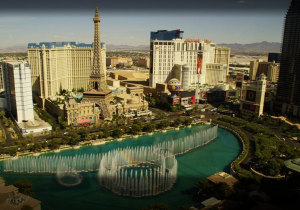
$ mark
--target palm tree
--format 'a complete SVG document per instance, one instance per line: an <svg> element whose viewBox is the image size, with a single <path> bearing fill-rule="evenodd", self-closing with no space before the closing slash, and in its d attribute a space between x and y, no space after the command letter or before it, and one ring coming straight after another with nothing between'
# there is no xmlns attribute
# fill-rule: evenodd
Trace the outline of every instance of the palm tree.
<svg viewBox="0 0 300 210"><path fill-rule="evenodd" d="M3 120L4 115L5 117L5 112L3 111L1 111L0 114L0 115Z"/></svg>
<svg viewBox="0 0 300 210"><path fill-rule="evenodd" d="M34 138L35 137L31 134L30 133L29 138L30 142L32 142Z"/></svg>
<svg viewBox="0 0 300 210"><path fill-rule="evenodd" d="M9 119L8 122L8 127L11 129L13 127L13 123L11 119Z"/></svg>

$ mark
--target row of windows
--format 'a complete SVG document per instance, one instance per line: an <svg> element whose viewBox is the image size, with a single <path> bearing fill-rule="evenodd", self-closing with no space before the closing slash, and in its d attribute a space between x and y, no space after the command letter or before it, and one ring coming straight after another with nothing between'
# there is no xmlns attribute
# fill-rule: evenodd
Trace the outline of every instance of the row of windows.
<svg viewBox="0 0 300 210"><path fill-rule="evenodd" d="M154 42L154 45L174 45L174 43L172 42Z"/></svg>

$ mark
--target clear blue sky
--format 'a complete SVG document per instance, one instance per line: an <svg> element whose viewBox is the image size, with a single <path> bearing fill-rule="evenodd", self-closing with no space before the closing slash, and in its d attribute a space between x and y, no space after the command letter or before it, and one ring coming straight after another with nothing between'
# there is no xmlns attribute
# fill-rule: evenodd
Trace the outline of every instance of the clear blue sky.
<svg viewBox="0 0 300 210"><path fill-rule="evenodd" d="M290 4L290 0L251 0L247 1L231 0L203 0L193 1L189 0L181 1L177 0L164 2L156 0L147 1L140 5L140 1L126 1L116 0L111 3L93 0L81 1L65 1L61 3L57 0L41 3L42 1L31 0L27 1L15 1L11 4L7 1L0 7L0 48L4 47L20 45L26 45L31 42L66 41L75 41L87 43L92 43L93 39L93 18L95 6L98 6L101 19L102 19L100 27L101 33L101 40L107 44L126 45L149 45L150 31L180 29L184 31L184 38L209 39L217 43L239 43L244 44L264 41L273 42L281 42L284 19L285 15Z"/></svg>

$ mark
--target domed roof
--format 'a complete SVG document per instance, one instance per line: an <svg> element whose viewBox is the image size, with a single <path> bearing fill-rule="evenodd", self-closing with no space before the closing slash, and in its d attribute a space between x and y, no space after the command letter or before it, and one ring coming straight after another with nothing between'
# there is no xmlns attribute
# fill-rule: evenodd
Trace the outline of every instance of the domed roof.
<svg viewBox="0 0 300 210"><path fill-rule="evenodd" d="M174 78L170 80L169 79L169 83L168 81L167 87L170 92L179 91L180 91L181 85L180 81L178 79Z"/></svg>
<svg viewBox="0 0 300 210"><path fill-rule="evenodd" d="M180 81L178 79L174 78L170 80L169 79L168 85L175 84L179 84L180 86Z"/></svg>

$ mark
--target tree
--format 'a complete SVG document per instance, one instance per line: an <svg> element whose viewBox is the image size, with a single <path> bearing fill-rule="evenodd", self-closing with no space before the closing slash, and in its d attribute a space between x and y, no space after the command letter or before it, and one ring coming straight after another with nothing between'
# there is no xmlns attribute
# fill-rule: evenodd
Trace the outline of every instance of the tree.
<svg viewBox="0 0 300 210"><path fill-rule="evenodd" d="M169 208L166 204L162 203L157 203L159 204L150 204L146 207L140 208L143 210L169 210Z"/></svg>
<svg viewBox="0 0 300 210"><path fill-rule="evenodd" d="M187 126L190 125L191 125L192 121L193 121L192 118L188 118L184 120L183 124Z"/></svg>
<svg viewBox="0 0 300 210"><path fill-rule="evenodd" d="M0 113L1 118L3 119L5 115L5 113L6 112L2 111Z"/></svg>
<svg viewBox="0 0 300 210"><path fill-rule="evenodd" d="M275 160L274 159L270 159L268 163L268 164L265 165L264 169L264 173L265 175L274 176L278 175L280 172L280 164Z"/></svg>
<svg viewBox="0 0 300 210"><path fill-rule="evenodd" d="M69 143L69 145L74 146L74 145L78 145L79 141L80 141L80 137L77 133L73 133L70 138Z"/></svg>
<svg viewBox="0 0 300 210"><path fill-rule="evenodd" d="M121 137L123 133L121 129L122 128L117 128L112 131L112 136L115 137L120 138L120 135Z"/></svg>
<svg viewBox="0 0 300 210"><path fill-rule="evenodd" d="M28 142L26 141L22 141L20 145L20 151L23 152L28 149Z"/></svg>
<svg viewBox="0 0 300 210"><path fill-rule="evenodd" d="M63 135L61 139L61 144L65 145L69 143L69 136Z"/></svg>
<svg viewBox="0 0 300 210"><path fill-rule="evenodd" d="M153 132L155 129L156 128L156 124L152 123L149 123L145 125L143 129L144 131L149 132Z"/></svg>
<svg viewBox="0 0 300 210"><path fill-rule="evenodd" d="M31 134L27 136L26 135L26 139L28 142L32 142L33 138L34 138L32 134Z"/></svg>
<svg viewBox="0 0 300 210"><path fill-rule="evenodd" d="M6 148L6 153L10 155L11 156L16 156L17 152L17 147L8 147L10 148Z"/></svg>
<svg viewBox="0 0 300 210"><path fill-rule="evenodd" d="M41 144L38 142L33 142L35 143L31 146L30 150L33 152L40 152L42 148Z"/></svg>
<svg viewBox="0 0 300 210"><path fill-rule="evenodd" d="M177 127L179 126L181 122L180 118L177 118L172 124L172 126Z"/></svg>
<svg viewBox="0 0 300 210"><path fill-rule="evenodd" d="M32 182L28 181L30 180L25 179L23 180L19 180L15 182L14 181L14 186L18 188L19 188L19 192L23 194L28 196L33 197L34 194L33 189L34 191Z"/></svg>
<svg viewBox="0 0 300 210"><path fill-rule="evenodd" d="M85 128L81 128L80 133L79 133L81 137L81 140L85 140L88 134L87 130Z"/></svg>
<svg viewBox="0 0 300 210"><path fill-rule="evenodd" d="M0 155L5 154L5 148L2 146L0 146Z"/></svg>
<svg viewBox="0 0 300 210"><path fill-rule="evenodd" d="M214 184L216 186L213 188L217 189L217 190L216 194L215 194L218 199L227 199L232 195L235 193L234 189L230 187L227 183L223 182L218 182L220 183Z"/></svg>
<svg viewBox="0 0 300 210"><path fill-rule="evenodd" d="M163 129L167 128L170 124L171 123L167 120L162 120L159 125L160 128Z"/></svg>
<svg viewBox="0 0 300 210"><path fill-rule="evenodd" d="M8 122L8 127L11 128L13 127L13 123L11 119L9 119Z"/></svg>
<svg viewBox="0 0 300 210"><path fill-rule="evenodd" d="M99 138L102 138L104 134L101 130L98 134Z"/></svg>
<svg viewBox="0 0 300 210"><path fill-rule="evenodd" d="M52 141L48 144L48 148L52 150L57 149L59 149L60 148L61 140L60 138L56 138L52 139Z"/></svg>
<svg viewBox="0 0 300 210"><path fill-rule="evenodd" d="M199 191L198 194L202 194L206 195L211 193L211 190L212 184L206 179L203 180L195 183L196 187Z"/></svg>
<svg viewBox="0 0 300 210"><path fill-rule="evenodd" d="M141 127L139 125L133 124L131 128L131 133L134 135L136 135L141 132Z"/></svg>
<svg viewBox="0 0 300 210"><path fill-rule="evenodd" d="M96 140L98 136L96 135L98 134L92 134L91 137L92 140Z"/></svg>

